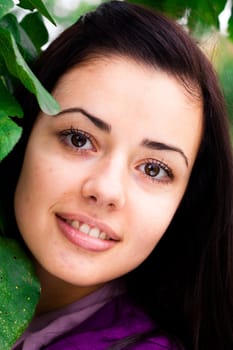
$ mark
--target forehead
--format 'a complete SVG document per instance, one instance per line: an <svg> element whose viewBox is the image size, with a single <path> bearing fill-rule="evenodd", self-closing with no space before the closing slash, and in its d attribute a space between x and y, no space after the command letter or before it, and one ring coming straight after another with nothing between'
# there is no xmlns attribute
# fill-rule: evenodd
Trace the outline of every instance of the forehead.
<svg viewBox="0 0 233 350"><path fill-rule="evenodd" d="M158 78L160 75L162 78L160 82L163 80L165 84L170 80L176 83L177 87L179 86L180 90L187 99L188 104L193 103L202 106L202 95L200 91L200 87L188 77L180 76L178 74L174 74L169 73L140 60L137 60L127 56L112 54L103 55L102 53L94 56L90 56L84 61L73 67L62 75L58 81L53 92L56 96L61 91L67 92L70 91L77 80L81 80L85 74L85 78L87 89L89 80L95 80L97 76L98 79L102 79L106 82L108 81L117 83L121 78L120 82L122 86L127 86L127 83L131 83L134 74L136 82L139 78L143 81L149 83L150 78ZM137 84L133 87L136 91ZM125 71L129 74L124 75ZM95 78L91 79L92 75Z"/></svg>
<svg viewBox="0 0 233 350"><path fill-rule="evenodd" d="M134 112L135 123L139 118L149 122L150 117L164 119L168 116L178 122L181 117L181 111L184 117L182 123L191 122L188 117L190 111L203 111L202 100L195 85L190 83L179 80L172 75L145 64L139 63L126 57L110 56L105 56L89 60L83 64L74 67L63 75L58 82L52 94L58 99L62 109L78 106L91 108L92 111L105 118L107 114L112 117L117 114L125 119L129 119L130 115Z"/></svg>

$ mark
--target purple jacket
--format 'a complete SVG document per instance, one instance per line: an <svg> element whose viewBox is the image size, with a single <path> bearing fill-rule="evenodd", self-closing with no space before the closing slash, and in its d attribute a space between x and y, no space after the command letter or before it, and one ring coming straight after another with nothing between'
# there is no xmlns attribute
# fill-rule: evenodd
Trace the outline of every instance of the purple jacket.
<svg viewBox="0 0 233 350"><path fill-rule="evenodd" d="M105 350L118 341L126 337L135 335L153 330L155 326L148 316L137 306L124 295L120 295L109 302L78 326L57 338L52 343L42 348L45 350ZM141 343L136 344L129 349L136 350L176 350L176 347L171 345L171 344L167 338L162 336L150 336Z"/></svg>

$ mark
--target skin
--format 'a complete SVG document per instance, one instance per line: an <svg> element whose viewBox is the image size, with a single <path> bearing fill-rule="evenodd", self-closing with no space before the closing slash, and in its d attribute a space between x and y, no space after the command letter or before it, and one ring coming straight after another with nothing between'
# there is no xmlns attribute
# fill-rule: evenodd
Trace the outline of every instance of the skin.
<svg viewBox="0 0 233 350"><path fill-rule="evenodd" d="M15 214L20 231L35 260L36 267L42 286L42 296L38 309L40 313L61 307L93 291L108 281L120 277L136 267L147 258L166 230L184 194L201 140L203 119L201 101L191 96L175 78L155 69L122 57L99 58L74 68L61 77L53 93L61 106L62 112L57 117L50 117L40 113L30 136L22 169L15 194ZM109 241L91 237L71 227L71 220L75 219L105 231L112 239ZM78 136L82 146L73 146ZM99 120L87 117L87 113ZM81 134L76 130L80 130L86 134Z"/></svg>

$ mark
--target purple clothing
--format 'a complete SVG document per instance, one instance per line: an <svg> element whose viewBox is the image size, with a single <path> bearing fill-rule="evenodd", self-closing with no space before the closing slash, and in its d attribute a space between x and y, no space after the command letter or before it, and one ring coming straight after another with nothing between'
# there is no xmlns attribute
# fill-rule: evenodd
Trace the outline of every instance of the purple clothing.
<svg viewBox="0 0 233 350"><path fill-rule="evenodd" d="M107 350L110 346L126 337L153 330L156 327L149 317L125 295L120 295L108 303L80 325L76 327L66 334L64 334L49 345L43 348L45 350ZM135 345L129 349L138 350L174 350L176 349L165 336L152 336Z"/></svg>
<svg viewBox="0 0 233 350"><path fill-rule="evenodd" d="M40 316L36 316L29 325L24 333L12 348L12 350L37 350L42 349L59 336L68 332L75 327L79 326L84 321L91 316L104 305L115 297L124 293L125 291L124 285L121 280L115 280L106 284L101 288L77 301L60 309L49 312Z"/></svg>
<svg viewBox="0 0 233 350"><path fill-rule="evenodd" d="M149 317L135 304L125 295L124 287L119 280L108 283L100 289L72 304L67 306L62 309L37 317L33 320L26 331L15 345L12 350L102 350L106 350L118 341L126 337L135 335L153 330L156 327ZM175 350L175 347L171 345L166 337L158 336L149 337L140 344L135 345L130 349L137 350Z"/></svg>

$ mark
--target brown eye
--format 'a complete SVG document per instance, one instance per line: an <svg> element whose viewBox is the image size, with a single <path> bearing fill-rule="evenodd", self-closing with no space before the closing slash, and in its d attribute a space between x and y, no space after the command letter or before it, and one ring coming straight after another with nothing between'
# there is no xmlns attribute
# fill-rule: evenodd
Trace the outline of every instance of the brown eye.
<svg viewBox="0 0 233 350"><path fill-rule="evenodd" d="M136 168L145 175L149 180L158 182L162 182L166 183L173 180L174 177L171 169L164 163L158 160L153 159L153 160L144 161L144 163L143 163Z"/></svg>
<svg viewBox="0 0 233 350"><path fill-rule="evenodd" d="M77 129L69 128L71 129L64 130L59 133L59 135L63 143L67 145L69 147L74 149L78 151L96 151L94 138L89 134L83 131Z"/></svg>
<svg viewBox="0 0 233 350"><path fill-rule="evenodd" d="M70 140L72 144L76 147L80 148L84 146L85 146L88 141L88 139L85 134L78 132L80 133L74 134L71 136L71 140Z"/></svg>
<svg viewBox="0 0 233 350"><path fill-rule="evenodd" d="M161 169L161 168L158 164L154 163L146 163L145 168L144 166L144 170L146 174L147 175L151 177L155 177L156 176L160 173Z"/></svg>

